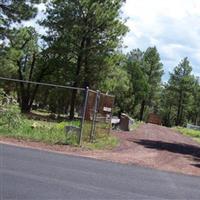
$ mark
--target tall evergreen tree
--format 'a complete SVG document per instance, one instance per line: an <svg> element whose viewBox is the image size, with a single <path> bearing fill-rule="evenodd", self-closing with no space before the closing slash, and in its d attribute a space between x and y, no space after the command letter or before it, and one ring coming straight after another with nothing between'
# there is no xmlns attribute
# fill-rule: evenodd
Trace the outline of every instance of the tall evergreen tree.
<svg viewBox="0 0 200 200"><path fill-rule="evenodd" d="M142 69L144 74L145 74L147 80L148 90L146 94L142 100L141 103L140 116L140 120L144 120L143 119L145 108L146 106L153 107L155 107L154 101L153 101L158 93L158 91L160 88L161 80L163 73L163 65L160 60L160 56L158 52L156 47L149 47L144 54L143 61Z"/></svg>
<svg viewBox="0 0 200 200"><path fill-rule="evenodd" d="M175 125L176 113L176 105L175 107L176 102L175 95L175 91L172 91L169 84L164 84L163 88L162 89L160 99L161 97L159 113L162 118L162 121L163 125L170 127L174 126Z"/></svg>
<svg viewBox="0 0 200 200"><path fill-rule="evenodd" d="M184 117L185 119L187 109L190 102L190 98L194 84L194 77L192 74L191 76L192 68L188 60L188 58L184 58L176 68L175 66L174 72L170 74L169 85L170 89L174 94L173 99L174 97L176 108L176 125L183 125L184 123Z"/></svg>
<svg viewBox="0 0 200 200"><path fill-rule="evenodd" d="M50 67L48 64L50 60L46 54L39 49L38 42L38 35L33 27L26 27L24 28L16 29L12 29L7 37L9 42L5 49L4 68L2 67L1 71L9 76L22 80L35 81L40 82L44 76L51 73ZM30 112L34 99L38 89L39 85L34 86L30 84L25 84L21 82L18 89L18 97L21 110L24 113ZM9 69L9 75L7 70Z"/></svg>
<svg viewBox="0 0 200 200"><path fill-rule="evenodd" d="M191 103L190 104L190 109L187 117L190 121L191 122L196 125L200 125L200 83L198 78L195 78L194 85L194 87L192 91Z"/></svg>
<svg viewBox="0 0 200 200"><path fill-rule="evenodd" d="M127 32L127 28L120 17L120 10L124 0L112 0L114 1L106 0L78 0L74 1L64 0L55 0L48 5L47 12L47 18L42 23L42 25L48 28L48 37L44 37L49 46L55 54L60 54L67 62L67 67L72 78L71 82L73 87L96 86L105 76L105 72L108 67L108 62L112 57L113 53L120 43L123 35ZM71 105L70 118L74 118L74 106L76 99L77 92L74 89L71 99Z"/></svg>
<svg viewBox="0 0 200 200"><path fill-rule="evenodd" d="M123 112L128 113L130 113L130 108L132 105L132 100L133 98L131 94L130 96L130 80L127 73L125 69L119 66L113 66L111 70L104 81L102 81L101 89L104 91L106 91L114 95L115 97L115 107L114 112L119 115Z"/></svg>
<svg viewBox="0 0 200 200"><path fill-rule="evenodd" d="M138 113L135 112L135 108L140 104L141 100L142 99L146 98L147 90L148 90L147 77L145 73L143 72L144 58L144 52L143 52L138 49L134 49L136 50L132 50L127 56L127 62L125 67L129 76L130 82L130 89L129 89L132 100L132 104L129 108L129 112L130 111L132 115L137 116Z"/></svg>
<svg viewBox="0 0 200 200"><path fill-rule="evenodd" d="M6 67L5 66L5 61L8 63L8 60L5 60L6 55L6 49L4 49L10 45L9 43L8 45L9 40L8 36L13 33L12 32L13 26L10 25L16 25L16 23L20 23L23 20L28 20L35 17L37 13L37 8L35 5L46 1L44 0L0 0L0 63L2 67L1 67L0 71L3 76L5 71L7 75L10 71L12 74L12 69L13 69L10 64L10 67L6 69L1 69Z"/></svg>
<svg viewBox="0 0 200 200"><path fill-rule="evenodd" d="M42 2L45 2L45 0L0 0L0 39L4 39L6 37L8 30L9 26L13 23L17 22L21 22L21 20L28 20L31 18L35 17L37 13L37 9L34 4L38 4Z"/></svg>

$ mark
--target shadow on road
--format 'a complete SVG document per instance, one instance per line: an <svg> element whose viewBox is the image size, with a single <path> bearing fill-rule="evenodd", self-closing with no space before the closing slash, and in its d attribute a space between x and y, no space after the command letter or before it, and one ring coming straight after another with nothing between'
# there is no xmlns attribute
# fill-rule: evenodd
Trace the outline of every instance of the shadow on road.
<svg viewBox="0 0 200 200"><path fill-rule="evenodd" d="M200 158L200 147L186 144L180 143L170 143L161 141L143 140L139 140L135 141L132 142L134 142L141 145L145 146L147 148L155 149L159 150L163 150L175 153L179 153L180 154L192 156L193 159L198 161Z"/></svg>
<svg viewBox="0 0 200 200"><path fill-rule="evenodd" d="M198 168L200 168L200 164L192 164L192 166L194 166Z"/></svg>
<svg viewBox="0 0 200 200"><path fill-rule="evenodd" d="M197 163L192 164L192 166L194 166L198 168L200 168L200 158L194 158L193 160L197 162Z"/></svg>

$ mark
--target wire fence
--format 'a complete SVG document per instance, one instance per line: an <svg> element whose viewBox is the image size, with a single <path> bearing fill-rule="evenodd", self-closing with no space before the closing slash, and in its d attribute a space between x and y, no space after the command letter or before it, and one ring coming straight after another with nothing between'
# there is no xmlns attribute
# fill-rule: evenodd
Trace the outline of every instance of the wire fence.
<svg viewBox="0 0 200 200"><path fill-rule="evenodd" d="M89 90L87 105L85 117L86 120L91 123L91 127L90 132L89 139L92 143L96 138L104 137L104 136L109 134L110 133L111 125L112 112L112 108L114 104L114 97L106 94L104 94L99 91L95 91Z"/></svg>
<svg viewBox="0 0 200 200"><path fill-rule="evenodd" d="M110 133L111 126L112 108L114 104L114 96L104 94L99 91L93 91L88 88L80 88L47 83L35 82L9 78L0 77L0 87L2 95L0 104L3 109L7 105L14 106L27 116L25 117L33 121L41 121L53 124L63 129L66 135L75 135L78 144L81 145L83 141L92 142L99 138L104 137Z"/></svg>

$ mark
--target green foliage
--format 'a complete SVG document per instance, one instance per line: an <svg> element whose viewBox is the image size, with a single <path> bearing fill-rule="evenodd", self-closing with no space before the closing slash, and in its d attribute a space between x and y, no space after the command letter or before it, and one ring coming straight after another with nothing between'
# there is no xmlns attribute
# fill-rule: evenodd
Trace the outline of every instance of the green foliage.
<svg viewBox="0 0 200 200"><path fill-rule="evenodd" d="M198 79L195 79L194 87L192 92L192 96L190 98L188 113L187 117L189 121L193 122L192 123L200 126L200 81L199 83Z"/></svg>
<svg viewBox="0 0 200 200"><path fill-rule="evenodd" d="M35 29L31 27L18 28L20 29L13 28L9 33L7 37L9 42L5 49L5 55L1 62L4 67L0 69L0 72L6 77L19 78L17 79L24 80L40 82L43 80L46 75L50 75L55 69L48 65L46 58L47 57L46 52L42 52L38 44L39 36ZM17 92L18 97L21 109L21 111L25 113L30 112L31 107L38 91L39 85L21 83L17 85L17 89L13 83L8 92L14 87ZM7 88L7 83L3 86Z"/></svg>
<svg viewBox="0 0 200 200"><path fill-rule="evenodd" d="M68 122L65 121L58 123L56 126L57 129L64 130L65 126L68 125L73 126L80 127L80 121L76 120L78 121L73 120L75 121L66 121Z"/></svg>
<svg viewBox="0 0 200 200"><path fill-rule="evenodd" d="M170 90L169 85L167 84L165 84L162 89L161 96L160 108L159 113L162 118L163 125L170 127L175 126L176 114L176 109L174 105L175 101L174 96L174 92Z"/></svg>
<svg viewBox="0 0 200 200"><path fill-rule="evenodd" d="M12 23L19 23L23 20L28 20L35 17L37 13L37 9L35 5L46 1L44 0L19 0L0 0L0 39L5 40L10 29L10 26L14 24Z"/></svg>
<svg viewBox="0 0 200 200"><path fill-rule="evenodd" d="M65 126L73 126L80 127L80 121L64 121L60 123L42 121L34 120L27 119L26 115L22 116L20 112L18 107L14 106L8 106L2 113L0 110L0 136L9 137L25 140L39 142L43 142L49 144L70 145L77 146L78 135L76 131L68 133L66 133ZM96 149L102 149L104 148L109 149L115 147L118 143L117 139L113 137L107 134L109 133L105 131L109 128L103 123L99 123L96 128L96 139L94 144L89 145L89 139L91 128L91 123L86 121L84 125L83 139L84 141L83 146L87 148Z"/></svg>
<svg viewBox="0 0 200 200"><path fill-rule="evenodd" d="M5 108L1 111L0 112L0 125L6 126L9 130L13 128L15 129L16 128L20 127L20 126L22 123L22 118L19 111L17 107L13 106L6 106L8 107L3 107Z"/></svg>
<svg viewBox="0 0 200 200"><path fill-rule="evenodd" d="M4 97L4 91L1 87L0 90L0 101L1 103Z"/></svg>
<svg viewBox="0 0 200 200"><path fill-rule="evenodd" d="M9 32L8 37L9 44L8 45L5 49L5 56L2 62L3 62L4 68L1 69L3 73L7 76L16 77L23 79L29 80L33 76L33 72L31 72L32 68L35 67L36 57L38 56L39 50L38 43L37 45L38 39L38 35L33 27L26 27L18 29L14 28ZM9 70L7 74L3 71L6 70L7 72L8 68Z"/></svg>
<svg viewBox="0 0 200 200"><path fill-rule="evenodd" d="M149 111L151 110L155 112L158 110L157 105L158 105L160 88L161 78L163 74L163 66L160 61L160 57L156 47L149 47L144 53L138 49L133 50L127 55L127 59L124 65L128 75L130 83L128 91L129 100L130 98L128 109L130 114L135 117L142 121L144 118L145 111Z"/></svg>
<svg viewBox="0 0 200 200"><path fill-rule="evenodd" d="M157 110L157 105L158 105L156 100L158 95L159 95L160 89L161 79L164 72L163 69L163 65L160 60L160 56L158 52L156 47L149 47L144 54L144 64L142 67L145 74L147 78L148 90L144 105L146 105L152 108L152 109L155 113ZM142 118L142 111L141 113L141 120Z"/></svg>
<svg viewBox="0 0 200 200"><path fill-rule="evenodd" d="M136 120L135 121L133 124L133 125L130 126L130 130L133 131L140 127L144 122Z"/></svg>
<svg viewBox="0 0 200 200"><path fill-rule="evenodd" d="M32 81L43 82L49 82L62 85L68 85L76 87L84 87L88 86L115 95L115 103L114 114L119 114L124 111L136 119L145 120L149 112L154 112L161 115L163 123L168 126L180 125L184 125L188 122L195 124L200 124L200 86L196 78L192 75L192 68L187 58L183 59L170 75L168 83L161 85L161 79L163 72L163 66L160 60L160 56L156 47L149 47L144 52L139 49L135 49L126 55L120 52L122 45L122 38L127 33L128 29L125 24L125 20L121 17L121 8L125 0L78 0L74 1L66 0L56 0L52 1L38 0L0 0L0 72L1 76L9 77ZM84 94L76 91L67 91L21 83L16 86L15 84L1 81L0 85L8 95L13 94L17 95L17 99L23 113L30 112L33 103L40 105L42 109L48 108L48 112L67 116L70 112L70 117L73 119L76 113L80 111L83 100ZM23 27L19 24L24 20L28 20L34 18L37 13L36 4L47 2L46 18L39 23L47 29L47 34L40 36L34 28L28 27ZM10 113L1 113L3 121L7 121L7 126L14 127L19 123L12 121L11 116L15 116L15 111L10 111ZM54 128L61 130L66 125L63 123ZM73 122L72 125L79 126L78 122ZM89 130L90 125L87 124L85 130ZM0 101L5 97L0 94Z"/></svg>
<svg viewBox="0 0 200 200"><path fill-rule="evenodd" d="M47 10L47 19L42 22L42 25L49 29L47 37L44 37L49 46L50 50L58 55L57 58L57 64L63 62L64 70L67 71L68 81L74 82L74 86L84 86L86 85L95 87L104 79L115 49L119 46L123 35L127 32L127 29L120 17L120 11L123 1L119 0L110 1L110 0L99 1L83 0L73 1L57 0L49 3Z"/></svg>
<svg viewBox="0 0 200 200"><path fill-rule="evenodd" d="M190 129L181 127L175 127L174 129L183 134L184 135L189 136L196 140L197 141L199 141L200 143L200 131Z"/></svg>
<svg viewBox="0 0 200 200"><path fill-rule="evenodd" d="M127 73L123 68L119 66L114 66L106 78L102 83L101 88L102 90L106 91L115 96L115 113L122 112L128 112L128 105L130 105L131 97L130 99L129 93L130 81Z"/></svg>
<svg viewBox="0 0 200 200"><path fill-rule="evenodd" d="M0 16L2 21L7 21L5 20L12 21L16 21L27 20L35 16L37 12L36 6L35 8L33 5L33 3L39 3L39 1L35 1L19 0L21 1L13 0L1 0L0 3L0 8L1 14Z"/></svg>
<svg viewBox="0 0 200 200"><path fill-rule="evenodd" d="M95 140L95 142L93 143L88 143L84 142L83 146L86 148L93 150L96 149L103 150L107 149L106 150L112 149L118 146L119 145L119 141L116 137L112 136L109 136Z"/></svg>
<svg viewBox="0 0 200 200"><path fill-rule="evenodd" d="M165 104L162 106L165 106L168 110L168 114L170 119L172 114L176 111L175 118L175 124L178 125L183 125L187 123L187 114L190 109L190 103L192 100L192 94L194 87L195 80L193 75L191 75L192 69L189 62L187 58L184 58L181 62L176 68L175 66L174 72L170 74L170 78L164 92L170 94L166 96Z"/></svg>
<svg viewBox="0 0 200 200"><path fill-rule="evenodd" d="M6 125L1 125L0 128L0 135L11 137L19 139L34 141L39 142L43 142L51 144L67 144L76 145L77 143L77 139L75 135L67 135L62 128L58 128L56 124L55 123L43 122L39 121L29 120L25 118L21 118L20 121L22 123L18 123L18 127L17 125L16 127L14 123L11 123L9 129L8 129ZM7 118L1 118L2 122L7 122Z"/></svg>
<svg viewBox="0 0 200 200"><path fill-rule="evenodd" d="M55 1L49 1L46 12L47 18L41 24L48 28L48 34L43 37L45 44L45 49L40 49L38 45L39 36L34 29L29 27L8 29L7 34L3 34L7 39L8 44L1 50L0 54L2 67L0 73L6 77L12 77L24 80L43 82L49 82L63 85L67 85L83 87L88 86L98 88L105 79L113 66L120 60L116 58L116 49L121 46L122 38L128 30L120 14L120 10L124 1L120 0L108 1L109 0L99 1L84 0L72 1L57 0ZM82 98L74 90L72 96L70 92L60 93L58 97L53 90L38 90L39 86L35 86L21 83L16 89L22 113L30 112L32 105L34 101L45 104L51 104L51 112L60 112L60 110L68 110L69 107L71 116L74 118L74 104L78 103L82 103ZM11 1L7 4L1 4L13 9L16 3L16 13L13 12L13 17L10 18L10 22L14 22L24 20L35 16L36 12L34 5L36 3L40 3L40 1ZM60 98L65 98L65 101L59 102ZM23 12L26 8L27 12Z"/></svg>
<svg viewBox="0 0 200 200"><path fill-rule="evenodd" d="M148 89L147 77L143 70L144 60L144 53L142 52L138 49L137 49L130 52L127 57L127 62L125 66L125 68L129 76L130 83L129 90L129 94L132 99L132 101L130 105L129 106L129 112L135 117L139 118L139 115L137 107L141 102L141 101L147 97Z"/></svg>

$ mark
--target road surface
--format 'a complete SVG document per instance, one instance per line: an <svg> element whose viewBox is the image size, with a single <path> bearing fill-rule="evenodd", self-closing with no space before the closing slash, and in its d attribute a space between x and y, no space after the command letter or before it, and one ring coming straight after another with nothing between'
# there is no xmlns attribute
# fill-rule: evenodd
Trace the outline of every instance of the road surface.
<svg viewBox="0 0 200 200"><path fill-rule="evenodd" d="M16 147L0 144L0 200L61 200L70 199L74 200L81 199L93 199L97 200L104 199L118 199L122 200L131 199L154 199L181 199L179 200L187 199L191 200L193 199L200 200L200 177L189 176L163 172L136 166L131 166L112 163L110 162L94 160L87 158L83 158L63 155L42 151Z"/></svg>

